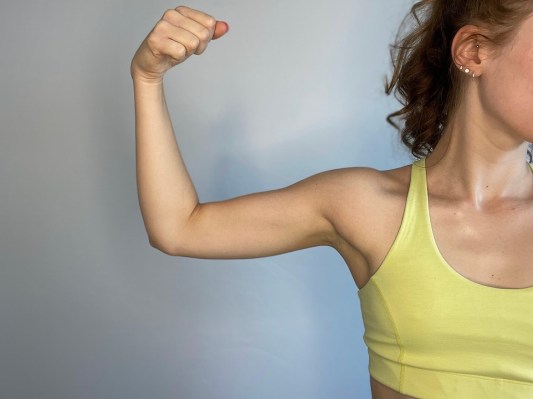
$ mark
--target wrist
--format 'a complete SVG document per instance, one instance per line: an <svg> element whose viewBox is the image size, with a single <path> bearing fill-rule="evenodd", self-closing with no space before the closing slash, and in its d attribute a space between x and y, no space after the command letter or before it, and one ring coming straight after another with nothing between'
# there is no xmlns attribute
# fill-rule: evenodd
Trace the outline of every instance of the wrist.
<svg viewBox="0 0 533 399"><path fill-rule="evenodd" d="M134 85L139 85L158 86L162 84L164 75L160 75L148 76L145 74L136 70L133 66L130 71L131 77L133 81Z"/></svg>
<svg viewBox="0 0 533 399"><path fill-rule="evenodd" d="M141 88L158 88L163 86L163 77L157 78L147 78L142 76L132 75L132 78L134 87Z"/></svg>

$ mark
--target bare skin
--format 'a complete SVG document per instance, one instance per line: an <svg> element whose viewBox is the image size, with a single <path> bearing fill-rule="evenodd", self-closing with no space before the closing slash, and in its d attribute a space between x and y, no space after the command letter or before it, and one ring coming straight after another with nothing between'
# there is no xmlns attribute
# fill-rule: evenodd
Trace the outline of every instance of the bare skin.
<svg viewBox="0 0 533 399"><path fill-rule="evenodd" d="M282 189L211 203L200 203L181 157L165 102L163 80L165 72L194 54L202 54L212 38L222 37L228 30L227 25L202 12L185 7L167 11L136 52L131 65L135 93L137 181L140 206L150 244L169 255L202 258L248 258L268 256L320 245L334 247L345 260L357 286L361 289L379 268L397 234L405 205L410 176L410 165L388 171L379 171L368 168L350 168L324 172ZM524 160L527 142L533 139L529 126L533 125L530 114L520 111L533 108L533 91L517 87L516 76L527 76L533 81L533 45L526 39L533 36L533 20L530 19L518 36L518 41L504 51L510 66L502 66L481 49L474 55L466 37L458 33L453 49L454 59L462 65L469 65L483 79L469 83L464 101L434 152L426 160L431 224L439 250L450 266L466 278L479 284L503 288L520 288L533 286L533 247L530 233L533 222L533 174ZM371 379L373 399L405 399L410 398ZM503 103L487 98L494 91L512 96ZM518 110L507 109L510 101Z"/></svg>

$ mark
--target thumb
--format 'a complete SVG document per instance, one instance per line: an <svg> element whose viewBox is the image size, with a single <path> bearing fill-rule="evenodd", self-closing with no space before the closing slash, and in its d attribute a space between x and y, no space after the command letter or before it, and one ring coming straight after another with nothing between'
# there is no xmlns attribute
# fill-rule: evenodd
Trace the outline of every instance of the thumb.
<svg viewBox="0 0 533 399"><path fill-rule="evenodd" d="M215 26L215 30L213 35L212 40L215 40L221 37L226 34L229 30L229 26L226 22L222 21L217 21Z"/></svg>

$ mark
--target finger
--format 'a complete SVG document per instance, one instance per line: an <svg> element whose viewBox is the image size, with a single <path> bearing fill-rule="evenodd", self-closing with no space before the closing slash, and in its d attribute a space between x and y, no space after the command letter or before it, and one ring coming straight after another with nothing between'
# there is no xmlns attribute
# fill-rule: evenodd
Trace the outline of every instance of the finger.
<svg viewBox="0 0 533 399"><path fill-rule="evenodd" d="M178 26L176 26L166 20L162 20L158 22L156 28L156 32L159 37L167 38L175 41L183 45L186 49L187 57L194 53L197 49L200 44L200 39L195 35L188 30Z"/></svg>
<svg viewBox="0 0 533 399"><path fill-rule="evenodd" d="M201 43L200 39L195 35L186 29L170 25L169 27L168 38L182 45L186 50L187 57L191 55L196 52L199 47Z"/></svg>
<svg viewBox="0 0 533 399"><path fill-rule="evenodd" d="M160 50L161 54L165 55L169 57L173 60L173 64L181 63L187 56L187 51L186 47L182 44L171 39L167 39L161 43L161 46Z"/></svg>
<svg viewBox="0 0 533 399"><path fill-rule="evenodd" d="M210 15L200 11L192 9L188 7L182 6L175 8L179 13L199 23L207 28L210 32L212 36L214 32L216 23L216 19Z"/></svg>
<svg viewBox="0 0 533 399"><path fill-rule="evenodd" d="M206 48L213 35L213 31L192 19L181 14L175 10L170 10L164 14L163 19L173 25L184 29L190 32L196 36L200 41L199 45L194 54L201 54Z"/></svg>
<svg viewBox="0 0 533 399"><path fill-rule="evenodd" d="M229 30L229 26L226 22L222 21L217 21L216 24L214 34L211 40L215 40L221 37L226 34Z"/></svg>

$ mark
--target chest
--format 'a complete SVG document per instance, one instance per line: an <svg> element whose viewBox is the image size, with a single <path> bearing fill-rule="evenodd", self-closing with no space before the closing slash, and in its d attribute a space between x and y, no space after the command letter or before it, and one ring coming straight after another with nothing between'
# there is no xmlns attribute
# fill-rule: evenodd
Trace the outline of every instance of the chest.
<svg viewBox="0 0 533 399"><path fill-rule="evenodd" d="M496 289L468 281L447 267L424 234L424 226L413 229L405 225L400 243L395 244L386 260L368 285L358 292L365 324L365 340L376 363L383 362L398 369L398 373L390 377L391 387L401 383L400 369L406 372L405 384L410 384L408 392L413 392L423 376L420 370L431 370L431 375L450 380L443 386L455 386L464 375L471 375L481 383L491 384L488 380L493 377L511 380L532 382L531 377L531 359L533 351L530 338L533 331L533 319L529 312L533 298L532 289L520 290ZM415 251L411 250L418 242L421 247Z"/></svg>
<svg viewBox="0 0 533 399"><path fill-rule="evenodd" d="M533 287L533 199L517 201L509 201L482 211L456 201L451 201L442 195L428 195L419 191L417 205L411 207L410 212L419 214L411 222L429 224L426 234L433 242L434 249L437 253L451 269L464 278L482 285L504 288L516 288ZM378 271L397 238L408 205L407 198L410 182L408 177L412 168L403 168L399 174L395 184L387 189L381 189L361 203L354 198L347 200L335 222L336 229L343 239L337 248L347 264L358 287L363 287L374 274ZM424 186L424 178L418 176L415 186L419 189Z"/></svg>
<svg viewBox="0 0 533 399"><path fill-rule="evenodd" d="M430 218L432 234L438 251L446 263L457 273L474 282L488 286L504 288L521 288L533 286L533 207L523 204L512 204L492 212L484 212L468 207L436 200L430 201Z"/></svg>

